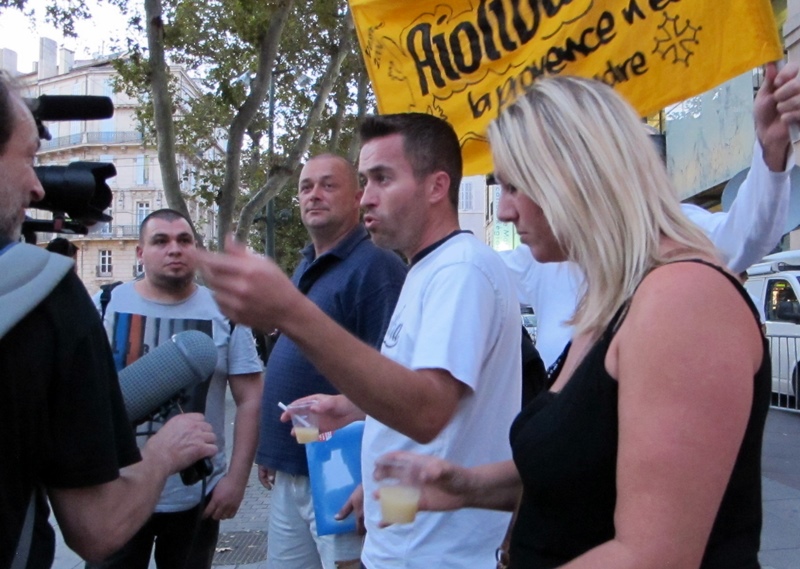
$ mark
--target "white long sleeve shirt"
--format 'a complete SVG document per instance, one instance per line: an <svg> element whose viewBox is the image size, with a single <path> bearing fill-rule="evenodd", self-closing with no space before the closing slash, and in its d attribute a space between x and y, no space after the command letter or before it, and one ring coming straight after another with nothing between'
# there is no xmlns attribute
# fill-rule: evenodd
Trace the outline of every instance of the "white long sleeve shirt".
<svg viewBox="0 0 800 569"><path fill-rule="evenodd" d="M705 231L734 273L740 273L774 249L783 234L788 218L790 191L789 173L794 164L794 158L791 152L785 170L772 173L764 163L761 145L756 141L750 170L728 212L709 212L695 205L683 204L682 208L687 217ZM583 277L578 267L570 262L540 263L535 260L527 246L521 245L512 251L500 253L516 284L519 302L532 306L537 316L537 348L547 368L554 362L572 336L572 327L563 324L574 314Z"/></svg>

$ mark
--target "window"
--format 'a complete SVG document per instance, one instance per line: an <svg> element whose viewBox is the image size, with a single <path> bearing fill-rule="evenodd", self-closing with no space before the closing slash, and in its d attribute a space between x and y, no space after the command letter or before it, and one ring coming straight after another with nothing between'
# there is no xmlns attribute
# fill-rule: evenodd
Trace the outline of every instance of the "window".
<svg viewBox="0 0 800 569"><path fill-rule="evenodd" d="M485 220L487 223L493 219L494 202L491 196L495 196L495 200L499 194L499 189L493 175L491 180L487 179L487 183L488 187L484 194L485 203L484 201Z"/></svg>
<svg viewBox="0 0 800 569"><path fill-rule="evenodd" d="M788 281L781 279L775 279L769 281L767 285L767 293L765 301L766 305L765 316L767 321L780 321L797 322L800 317L800 304L794 291Z"/></svg>
<svg viewBox="0 0 800 569"><path fill-rule="evenodd" d="M113 116L102 120L99 127L99 142L106 143L111 143L115 142L115 119ZM103 79L102 88L102 95L111 99L113 104L114 87L113 89L113 79L109 78Z"/></svg>
<svg viewBox="0 0 800 569"><path fill-rule="evenodd" d="M97 269L98 276L112 276L112 250L99 250L99 263Z"/></svg>
<svg viewBox="0 0 800 569"><path fill-rule="evenodd" d="M146 155L140 155L135 158L135 183L138 185L147 185L149 182L149 157Z"/></svg>
<svg viewBox="0 0 800 569"><path fill-rule="evenodd" d="M83 121L73 120L69 122L69 144L73 145L81 143L81 136L83 127L85 123ZM78 96L83 95L83 85L77 83L72 86L71 91L71 96ZM63 127L60 131L62 136L66 136ZM66 86L65 90L69 88Z"/></svg>
<svg viewBox="0 0 800 569"><path fill-rule="evenodd" d="M79 121L74 121L70 121L70 126L69 141L71 145L80 144L82 137L82 129L83 123Z"/></svg>
<svg viewBox="0 0 800 569"><path fill-rule="evenodd" d="M462 182L459 191L459 210L464 211L469 211L473 210L472 182Z"/></svg>
<svg viewBox="0 0 800 569"><path fill-rule="evenodd" d="M150 202L136 202L136 225L140 226L142 222L145 218L150 212Z"/></svg>
<svg viewBox="0 0 800 569"><path fill-rule="evenodd" d="M110 221L102 224L100 230L100 234L105 235L110 235L112 231L112 222ZM109 207L103 212L106 214L113 217L113 210Z"/></svg>
<svg viewBox="0 0 800 569"><path fill-rule="evenodd" d="M111 143L115 142L116 133L115 130L115 120L113 116L108 118L104 119L100 122L99 133L99 142L104 143Z"/></svg>
<svg viewBox="0 0 800 569"><path fill-rule="evenodd" d="M114 155L103 154L99 156L98 161L102 163L109 163L114 164ZM106 183L111 187L117 187L117 177L116 175L106 180Z"/></svg>

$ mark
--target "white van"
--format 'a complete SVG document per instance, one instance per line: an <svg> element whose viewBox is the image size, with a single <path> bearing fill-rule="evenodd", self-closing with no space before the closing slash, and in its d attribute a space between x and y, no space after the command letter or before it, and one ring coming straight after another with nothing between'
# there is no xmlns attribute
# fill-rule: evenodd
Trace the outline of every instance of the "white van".
<svg viewBox="0 0 800 569"><path fill-rule="evenodd" d="M787 401L794 398L791 407L798 408L797 397L800 380L800 251L787 251L770 255L748 269L744 286L752 298L759 311L769 343L772 362L772 391Z"/></svg>

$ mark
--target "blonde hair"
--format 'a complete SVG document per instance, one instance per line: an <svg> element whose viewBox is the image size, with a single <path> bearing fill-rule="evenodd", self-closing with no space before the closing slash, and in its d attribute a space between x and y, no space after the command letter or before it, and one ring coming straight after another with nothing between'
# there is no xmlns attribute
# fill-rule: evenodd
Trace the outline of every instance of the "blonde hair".
<svg viewBox="0 0 800 569"><path fill-rule="evenodd" d="M568 322L580 333L599 335L649 271L667 260L659 251L661 237L665 236L701 256L716 256L713 244L682 213L677 193L670 182L663 164L643 125L631 107L602 82L572 77L556 77L538 80L528 92L500 114L489 126L489 136L496 173L503 183L513 185L541 207L555 237L569 260L575 262L583 271L585 278L576 312Z"/></svg>

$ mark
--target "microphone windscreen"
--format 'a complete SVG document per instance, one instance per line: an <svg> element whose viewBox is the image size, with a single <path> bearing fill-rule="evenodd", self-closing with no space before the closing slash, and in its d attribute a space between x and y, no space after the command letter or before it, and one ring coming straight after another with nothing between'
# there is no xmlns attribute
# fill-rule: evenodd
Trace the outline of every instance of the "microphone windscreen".
<svg viewBox="0 0 800 569"><path fill-rule="evenodd" d="M217 360L217 349L211 337L200 331L192 330L176 334L170 339L123 369L119 373L119 381L125 407L129 419L134 425L145 420L184 389L192 387L206 380L213 374Z"/></svg>
<svg viewBox="0 0 800 569"><path fill-rule="evenodd" d="M89 120L105 119L113 116L114 112L113 103L109 97L99 96L82 96L42 95L36 99L31 100L31 109L35 117L44 121Z"/></svg>

